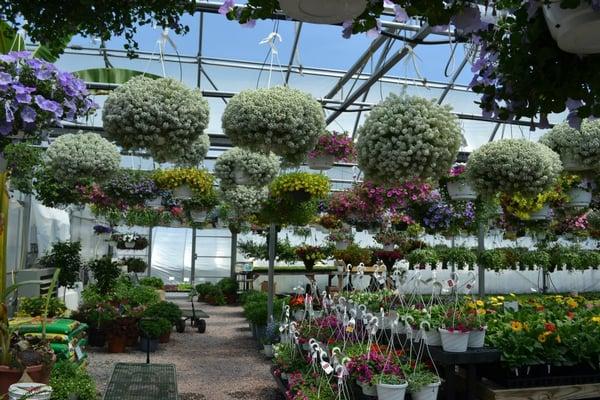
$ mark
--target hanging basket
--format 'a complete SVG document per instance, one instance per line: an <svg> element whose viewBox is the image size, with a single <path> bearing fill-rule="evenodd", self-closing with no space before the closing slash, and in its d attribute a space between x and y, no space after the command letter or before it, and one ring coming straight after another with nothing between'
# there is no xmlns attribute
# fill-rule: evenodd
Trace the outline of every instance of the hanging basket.
<svg viewBox="0 0 600 400"><path fill-rule="evenodd" d="M419 391L411 392L411 396L412 400L436 400L438 395L439 388L442 382L437 382L435 383L429 384L423 387Z"/></svg>
<svg viewBox="0 0 600 400"><path fill-rule="evenodd" d="M468 345L470 332L452 331L440 328L439 330L441 337L442 346L444 351L451 352L466 352Z"/></svg>
<svg viewBox="0 0 600 400"><path fill-rule="evenodd" d="M193 197L193 193L189 185L185 184L187 185L182 185L178 187L173 190L173 197L176 199L190 199Z"/></svg>
<svg viewBox="0 0 600 400"><path fill-rule="evenodd" d="M328 170L332 168L334 164L335 157L331 155L321 155L313 158L311 157L308 158L307 163L310 169L317 170Z"/></svg>
<svg viewBox="0 0 600 400"><path fill-rule="evenodd" d="M377 383L376 388L377 400L403 400L405 396L406 390L408 385L407 383L396 385Z"/></svg>
<svg viewBox="0 0 600 400"><path fill-rule="evenodd" d="M469 334L468 345L469 348L480 348L484 347L485 337L487 328L483 328L483 329L472 330Z"/></svg>
<svg viewBox="0 0 600 400"><path fill-rule="evenodd" d="M194 210L190 211L190 216L193 221L197 223L203 222L205 221L208 214L206 211L198 210Z"/></svg>
<svg viewBox="0 0 600 400"><path fill-rule="evenodd" d="M339 250L345 250L348 248L349 244L349 242L347 241L337 241L335 244L336 249Z"/></svg>
<svg viewBox="0 0 600 400"><path fill-rule="evenodd" d="M134 241L127 241L123 242L125 248L128 249L134 249L136 246L136 242Z"/></svg>
<svg viewBox="0 0 600 400"><path fill-rule="evenodd" d="M294 319L297 321L303 321L305 317L305 310L298 310L294 312Z"/></svg>
<svg viewBox="0 0 600 400"><path fill-rule="evenodd" d="M539 211L534 212L530 214L530 220L535 221L539 221L546 220L550 219L551 209L546 203Z"/></svg>
<svg viewBox="0 0 600 400"><path fill-rule="evenodd" d="M377 396L377 389L375 385L368 384L361 382L359 382L359 386L360 385L362 389L362 393L367 396L371 396L373 397Z"/></svg>
<svg viewBox="0 0 600 400"><path fill-rule="evenodd" d="M591 191L585 189L579 188L574 188L569 191L568 196L569 196L569 200L566 204L567 207L580 208L587 208L590 204L592 199L592 195Z"/></svg>
<svg viewBox="0 0 600 400"><path fill-rule="evenodd" d="M159 196L152 199L146 200L145 203L146 207L153 208L158 208L162 206L162 197Z"/></svg>
<svg viewBox="0 0 600 400"><path fill-rule="evenodd" d="M366 5L365 0L329 0L325 1L321 0L279 0L280 7L287 16L300 21L323 24L338 24L348 20L353 20L365 11Z"/></svg>
<svg viewBox="0 0 600 400"><path fill-rule="evenodd" d="M250 182L250 178L249 176L243 169L239 168L235 168L234 171L234 180L237 185L248 185Z"/></svg>
<svg viewBox="0 0 600 400"><path fill-rule="evenodd" d="M436 329L431 329L429 330L423 330L423 335L422 335L425 340L427 345L434 346L440 346L442 345L440 332Z"/></svg>
<svg viewBox="0 0 600 400"><path fill-rule="evenodd" d="M590 168L582 163L578 158L570 154L564 153L566 154L561 154L561 161L563 165L563 169L568 172L580 172L589 170Z"/></svg>
<svg viewBox="0 0 600 400"><path fill-rule="evenodd" d="M394 251L395 245L393 244L385 244L383 247L383 251L390 252Z"/></svg>
<svg viewBox="0 0 600 400"><path fill-rule="evenodd" d="M461 201L470 200L474 200L477 198L477 194L470 184L463 180L458 180L454 181L447 182L447 188L449 196L453 200Z"/></svg>
<svg viewBox="0 0 600 400"><path fill-rule="evenodd" d="M594 11L589 3L585 1L581 1L579 7L572 9L564 9L560 7L560 1L554 1L550 4L543 5L543 12L549 29L552 36L556 41L559 48L565 52L577 54L593 54L600 53L600 12Z"/></svg>

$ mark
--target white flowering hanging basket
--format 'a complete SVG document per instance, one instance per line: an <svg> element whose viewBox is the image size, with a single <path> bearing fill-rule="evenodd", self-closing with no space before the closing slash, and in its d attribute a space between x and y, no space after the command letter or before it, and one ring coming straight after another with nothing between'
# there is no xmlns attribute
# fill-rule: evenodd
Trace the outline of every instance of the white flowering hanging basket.
<svg viewBox="0 0 600 400"><path fill-rule="evenodd" d="M199 223L199 222L203 222L205 221L207 216L207 212L202 210L193 210L191 211L190 212L190 216L193 221Z"/></svg>
<svg viewBox="0 0 600 400"><path fill-rule="evenodd" d="M419 390L414 392L411 392L411 396L412 400L436 400L438 396L438 393L441 382L436 382L431 384L426 385Z"/></svg>
<svg viewBox="0 0 600 400"><path fill-rule="evenodd" d="M235 168L234 173L234 180L237 185L248 185L250 182L250 177L243 169L239 168Z"/></svg>
<svg viewBox="0 0 600 400"><path fill-rule="evenodd" d="M335 157L331 155L321 155L314 157L308 157L307 163L310 169L317 170L328 170L332 168L335 161Z"/></svg>
<svg viewBox="0 0 600 400"><path fill-rule="evenodd" d="M173 197L176 199L188 199L192 198L193 194L193 193L189 185L181 185L173 190Z"/></svg>
<svg viewBox="0 0 600 400"><path fill-rule="evenodd" d="M377 400L403 400L405 397L405 395L408 384L406 383L396 385L377 383L376 387Z"/></svg>
<svg viewBox="0 0 600 400"><path fill-rule="evenodd" d="M474 200L477 198L477 194L473 188L469 183L464 180L457 180L453 181L448 181L447 186L448 194L452 200L462 200L460 201L469 200Z"/></svg>
<svg viewBox="0 0 600 400"><path fill-rule="evenodd" d="M352 20L362 14L366 7L366 2L363 0L329 0L325 1L321 0L280 0L279 3L282 10L286 15L296 20L314 23L327 24L333 24L340 23L347 20Z"/></svg>
<svg viewBox="0 0 600 400"><path fill-rule="evenodd" d="M472 330L469 335L468 343L468 347L471 348L480 348L484 347L485 337L487 328L483 328L483 329Z"/></svg>
<svg viewBox="0 0 600 400"><path fill-rule="evenodd" d="M470 332L464 332L456 330L451 331L444 329L440 328L439 330L441 337L442 346L444 351L451 352L466 352L468 345Z"/></svg>
<svg viewBox="0 0 600 400"><path fill-rule="evenodd" d="M577 54L593 54L600 53L600 12L593 10L592 5L587 1L581 0L579 6L573 9L563 9L560 5L560 1L554 1L543 6L544 16L552 36L556 41L559 48L565 52Z"/></svg>
<svg viewBox="0 0 600 400"><path fill-rule="evenodd" d="M577 187L570 190L568 194L569 200L566 206L576 208L585 208L589 206L591 202L592 198L592 194L589 190L582 188Z"/></svg>
<svg viewBox="0 0 600 400"><path fill-rule="evenodd" d="M547 220L550 218L551 210L550 208L546 203L541 209L537 211L530 214L530 220L537 221Z"/></svg>

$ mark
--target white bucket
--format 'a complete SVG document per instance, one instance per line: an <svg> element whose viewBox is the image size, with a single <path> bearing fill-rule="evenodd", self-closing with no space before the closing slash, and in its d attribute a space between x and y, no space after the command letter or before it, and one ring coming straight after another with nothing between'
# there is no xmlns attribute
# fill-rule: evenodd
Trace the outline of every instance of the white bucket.
<svg viewBox="0 0 600 400"><path fill-rule="evenodd" d="M545 220L549 219L551 210L549 206L546 204L538 211L534 212L530 214L530 220L536 221Z"/></svg>
<svg viewBox="0 0 600 400"><path fill-rule="evenodd" d="M325 1L321 0L279 0L280 8L287 16L300 21L323 24L337 24L349 20L353 20L364 12L367 3L363 0L329 0Z"/></svg>
<svg viewBox="0 0 600 400"><path fill-rule="evenodd" d="M349 242L347 241L337 241L335 244L336 249L339 250L345 250L348 248L349 244Z"/></svg>
<svg viewBox="0 0 600 400"><path fill-rule="evenodd" d="M486 332L486 328L479 330L472 330L469 335L468 343L468 347L471 348L480 348L484 347L485 338Z"/></svg>
<svg viewBox="0 0 600 400"><path fill-rule="evenodd" d="M173 190L173 197L177 199L189 199L193 197L193 193L189 185L185 184L187 185L182 185L178 187Z"/></svg>
<svg viewBox="0 0 600 400"><path fill-rule="evenodd" d="M418 391L411 393L412 400L436 400L437 398L439 389L441 382L437 382L425 386Z"/></svg>
<svg viewBox="0 0 600 400"><path fill-rule="evenodd" d="M207 212L206 211L192 210L194 211L190 211L190 215L193 221L196 222L201 222L205 221L207 216Z"/></svg>
<svg viewBox="0 0 600 400"><path fill-rule="evenodd" d="M565 52L577 54L593 54L600 53L600 13L593 10L591 4L585 1L581 1L579 6L573 9L564 9L560 7L560 1L555 1L550 4L544 5L543 10L545 19L552 36L556 41L559 48Z"/></svg>
<svg viewBox="0 0 600 400"><path fill-rule="evenodd" d="M466 352L468 345L470 332L451 331L453 332L440 328L439 330L441 337L442 346L444 351L451 352Z"/></svg>
<svg viewBox="0 0 600 400"><path fill-rule="evenodd" d="M50 386L38 383L27 383L20 383L12 384L9 388L8 395L10 400L19 400L23 399L32 400L50 400L52 393L52 389Z"/></svg>
<svg viewBox="0 0 600 400"><path fill-rule="evenodd" d="M383 247L383 251L385 251L389 252L394 251L394 249L395 245L393 244L385 244Z"/></svg>
<svg viewBox="0 0 600 400"><path fill-rule="evenodd" d="M474 200L477 198L477 194L470 184L463 180L458 180L454 181L447 182L447 188L449 196L454 200Z"/></svg>
<svg viewBox="0 0 600 400"><path fill-rule="evenodd" d="M429 330L422 330L423 334L423 338L424 338L427 345L434 346L441 346L442 344L441 340L441 336L438 330L436 329L431 329Z"/></svg>
<svg viewBox="0 0 600 400"><path fill-rule="evenodd" d="M408 384L406 383L398 385L383 384L379 383L376 386L376 391L378 400L404 400Z"/></svg>
<svg viewBox="0 0 600 400"><path fill-rule="evenodd" d="M332 168L335 160L334 156L330 155L322 155L314 158L308 157L307 163L310 169L317 170L328 170Z"/></svg>
<svg viewBox="0 0 600 400"><path fill-rule="evenodd" d="M378 392L376 386L367 384L360 382L358 382L359 386L361 386L363 394L369 396L377 396Z"/></svg>
<svg viewBox="0 0 600 400"><path fill-rule="evenodd" d="M580 208L587 208L590 204L592 199L592 195L591 191L580 188L574 188L569 191L568 195L569 197L569 202L565 205L569 207Z"/></svg>
<svg viewBox="0 0 600 400"><path fill-rule="evenodd" d="M152 199L150 199L145 201L145 205L148 207L153 208L157 208L162 206L162 197L156 197Z"/></svg>

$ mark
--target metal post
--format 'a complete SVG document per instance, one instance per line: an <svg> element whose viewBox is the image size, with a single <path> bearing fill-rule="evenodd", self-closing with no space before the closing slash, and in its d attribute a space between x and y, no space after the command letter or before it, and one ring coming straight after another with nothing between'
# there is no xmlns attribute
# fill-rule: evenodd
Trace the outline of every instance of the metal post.
<svg viewBox="0 0 600 400"><path fill-rule="evenodd" d="M153 227L149 227L148 240L148 245L147 262L148 266L147 271L147 276L150 277L151 275L152 257L153 237Z"/></svg>
<svg viewBox="0 0 600 400"><path fill-rule="evenodd" d="M25 268L27 261L27 257L29 250L31 223L32 199L32 195L26 195L22 203L23 210L22 221L22 226L20 242L20 249L19 266L16 268L20 270Z"/></svg>
<svg viewBox="0 0 600 400"><path fill-rule="evenodd" d="M192 230L192 247L191 254L192 252L191 261L191 268L190 281L193 286L195 284L195 280L196 258L196 236L197 232L196 231L196 227L193 227Z"/></svg>
<svg viewBox="0 0 600 400"><path fill-rule="evenodd" d="M480 255L485 249L485 243L486 225L484 221L480 221L478 228L478 251ZM482 265L478 265L478 288L479 288L478 292L480 297L485 296L485 269Z"/></svg>
<svg viewBox="0 0 600 400"><path fill-rule="evenodd" d="M268 244L269 261L268 274L268 309L267 307L268 315L268 322L273 322L273 311L274 289L274 270L276 246L277 238L276 226L273 222L269 227Z"/></svg>
<svg viewBox="0 0 600 400"><path fill-rule="evenodd" d="M230 277L233 279L237 278L236 277L236 273L235 268L237 261L237 231L235 231L231 230L231 252Z"/></svg>

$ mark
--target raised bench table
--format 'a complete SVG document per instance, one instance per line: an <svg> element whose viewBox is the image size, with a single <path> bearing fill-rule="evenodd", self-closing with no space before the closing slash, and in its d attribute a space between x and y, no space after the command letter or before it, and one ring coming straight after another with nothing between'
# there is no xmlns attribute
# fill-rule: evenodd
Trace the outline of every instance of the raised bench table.
<svg viewBox="0 0 600 400"><path fill-rule="evenodd" d="M177 379L175 365L171 364L151 364L129 363L117 363L115 366L103 398L105 400L178 400Z"/></svg>

